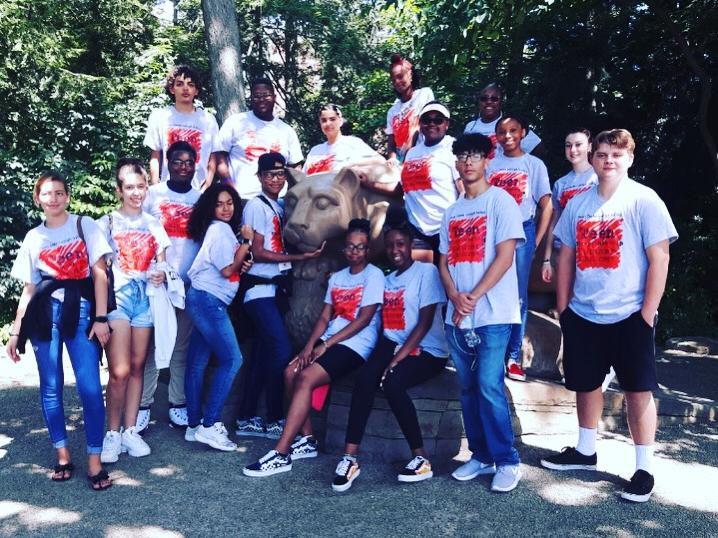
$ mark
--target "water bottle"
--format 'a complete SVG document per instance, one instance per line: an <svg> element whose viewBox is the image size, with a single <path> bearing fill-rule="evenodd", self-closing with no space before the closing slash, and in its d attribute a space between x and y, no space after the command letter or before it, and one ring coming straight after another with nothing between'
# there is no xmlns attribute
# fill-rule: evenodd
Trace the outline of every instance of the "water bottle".
<svg viewBox="0 0 718 538"><path fill-rule="evenodd" d="M467 346L473 349L481 342L480 336L475 332L473 327L472 322L471 316L467 316L461 319L459 328L463 330L464 338Z"/></svg>

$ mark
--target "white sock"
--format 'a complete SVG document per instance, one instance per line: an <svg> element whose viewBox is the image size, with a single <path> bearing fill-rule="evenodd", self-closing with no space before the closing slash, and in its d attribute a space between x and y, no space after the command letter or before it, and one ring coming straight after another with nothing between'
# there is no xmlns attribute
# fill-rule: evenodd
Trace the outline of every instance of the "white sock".
<svg viewBox="0 0 718 538"><path fill-rule="evenodd" d="M576 449L577 451L586 456L590 456L596 453L596 449L597 429L592 429L579 427L579 437Z"/></svg>
<svg viewBox="0 0 718 538"><path fill-rule="evenodd" d="M652 475L652 465L653 459L654 445L635 445L636 463L636 470L642 469Z"/></svg>

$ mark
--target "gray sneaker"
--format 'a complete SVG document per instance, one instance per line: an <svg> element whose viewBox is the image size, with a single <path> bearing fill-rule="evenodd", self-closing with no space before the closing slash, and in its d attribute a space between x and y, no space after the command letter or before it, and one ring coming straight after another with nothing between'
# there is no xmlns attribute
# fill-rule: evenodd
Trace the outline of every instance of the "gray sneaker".
<svg viewBox="0 0 718 538"><path fill-rule="evenodd" d="M266 437L272 439L276 440L280 438L283 432L284 426L287 420L282 419L268 424L266 428Z"/></svg>
<svg viewBox="0 0 718 538"><path fill-rule="evenodd" d="M491 490L497 492L509 492L516 488L520 480L521 476L520 465L503 465L498 467L495 475L492 481Z"/></svg>
<svg viewBox="0 0 718 538"><path fill-rule="evenodd" d="M266 437L266 428L263 418L256 416L246 420L237 419L236 423L237 427L234 433L238 436Z"/></svg>

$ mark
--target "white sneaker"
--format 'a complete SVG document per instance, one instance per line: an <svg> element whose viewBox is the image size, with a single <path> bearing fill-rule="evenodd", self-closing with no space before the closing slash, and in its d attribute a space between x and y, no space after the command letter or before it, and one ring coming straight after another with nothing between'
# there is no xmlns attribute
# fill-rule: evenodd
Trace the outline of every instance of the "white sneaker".
<svg viewBox="0 0 718 538"><path fill-rule="evenodd" d="M492 481L491 490L495 492L508 492L516 488L520 480L521 476L520 465L505 465L499 466Z"/></svg>
<svg viewBox="0 0 718 538"><path fill-rule="evenodd" d="M107 431L103 441L102 451L100 457L102 463L114 463L118 461L120 454L125 450L123 450L121 441L122 437L120 433L116 431Z"/></svg>
<svg viewBox="0 0 718 538"><path fill-rule="evenodd" d="M470 459L470 460L459 467L452 473L452 477L460 481L466 481L471 480L480 475L493 474L497 471L494 464L487 464L479 461L473 458Z"/></svg>
<svg viewBox="0 0 718 538"><path fill-rule="evenodd" d="M304 436L292 443L290 454L292 460L295 460L309 458L314 458L318 456L318 452L317 448L318 444L316 440L313 436Z"/></svg>
<svg viewBox="0 0 718 538"><path fill-rule="evenodd" d="M196 442L197 440L195 436L198 428L199 428L199 426L193 427L188 426L185 430L184 439L189 442Z"/></svg>
<svg viewBox="0 0 718 538"><path fill-rule="evenodd" d="M149 426L150 418L150 408L140 408L136 419L135 430L138 433L142 432Z"/></svg>
<svg viewBox="0 0 718 538"><path fill-rule="evenodd" d="M126 451L131 457L141 457L149 455L151 453L151 449L149 446L136 431L136 427L133 426L125 430L122 434L121 442L123 451Z"/></svg>
<svg viewBox="0 0 718 538"><path fill-rule="evenodd" d="M235 443L228 439L228 433L223 423L221 422L215 422L211 427L198 426L194 436L196 441L206 444L218 450L225 451L232 451L236 450L237 446Z"/></svg>
<svg viewBox="0 0 718 538"><path fill-rule="evenodd" d="M170 407L168 412L169 418L169 426L175 428L184 428L188 426L188 416L186 406L182 406L178 407Z"/></svg>

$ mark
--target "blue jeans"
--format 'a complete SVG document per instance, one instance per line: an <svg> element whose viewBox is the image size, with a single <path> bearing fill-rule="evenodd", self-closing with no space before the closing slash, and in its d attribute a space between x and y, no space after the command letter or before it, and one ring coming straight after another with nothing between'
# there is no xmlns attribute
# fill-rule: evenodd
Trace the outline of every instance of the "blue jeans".
<svg viewBox="0 0 718 538"><path fill-rule="evenodd" d="M461 387L461 401L464 426L472 458L487 464L506 465L514 465L520 462L518 453L513 446L514 439L510 412L504 386L504 358L511 327L510 323L473 328L481 341L472 349L467 345L464 335L468 330L446 325L445 330L451 357L457 371Z"/></svg>
<svg viewBox="0 0 718 538"><path fill-rule="evenodd" d="M244 393L240 402L239 419L249 419L256 415L257 403L262 390L266 391L267 422L271 423L284 418L284 370L290 360L292 351L286 328L274 298L259 298L245 303L244 308L248 317L252 319L255 332L255 337L251 359L245 367Z"/></svg>
<svg viewBox="0 0 718 538"><path fill-rule="evenodd" d="M223 405L228 395L234 379L242 363L242 357L235 333L227 311L227 305L212 294L190 287L187 293L185 308L194 323L189 345L185 377L185 391L189 426L196 426L202 421L205 426L210 426L220 420ZM212 352L215 356L218 363L209 385L209 389L204 399L204 411L202 407L202 391L204 383L204 375Z"/></svg>
<svg viewBox="0 0 718 538"><path fill-rule="evenodd" d="M508 359L521 363L521 349L526 326L528 299L528 289L529 279L532 261L535 249L535 224L533 218L523 222L523 226L526 242L522 245L516 248L515 254L520 306L521 324L511 324L511 331L507 351Z"/></svg>
<svg viewBox="0 0 718 538"><path fill-rule="evenodd" d="M82 299L77 330L74 336L64 341L70 358L83 408L83 416L88 454L101 454L104 434L104 404L99 372L100 354L100 346L94 341L88 339L87 335L90 325L90 303ZM52 298L52 320L51 341L42 341L33 339L32 343L37 363L40 380L40 395L43 414L53 446L57 448L66 448L67 438L63 401L64 374L62 360L63 340L60 334L63 302Z"/></svg>

